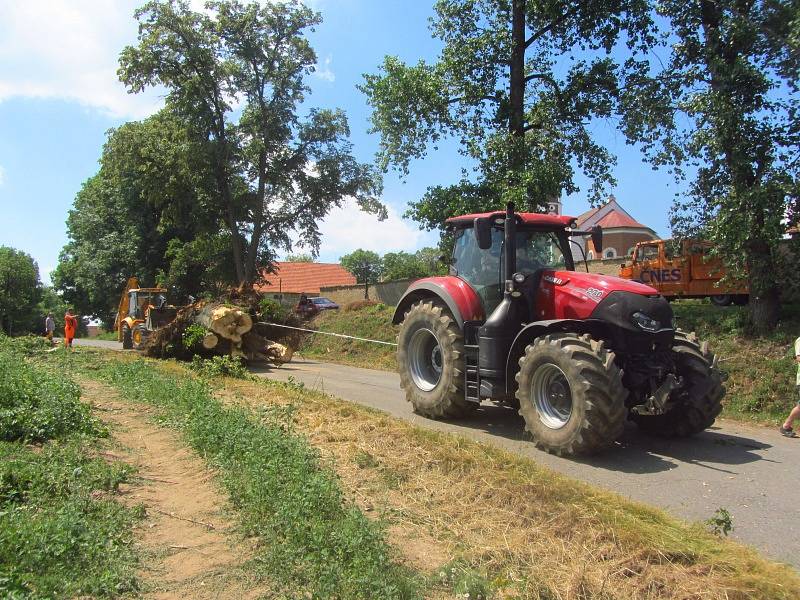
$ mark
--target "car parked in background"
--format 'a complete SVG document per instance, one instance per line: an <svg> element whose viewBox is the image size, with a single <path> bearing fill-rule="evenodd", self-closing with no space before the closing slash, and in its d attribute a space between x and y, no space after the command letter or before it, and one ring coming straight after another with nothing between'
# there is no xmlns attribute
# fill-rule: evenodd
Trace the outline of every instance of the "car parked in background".
<svg viewBox="0 0 800 600"><path fill-rule="evenodd" d="M325 297L316 297L308 298L302 297L295 307L294 312L298 315L304 318L310 318L322 311L327 310L334 310L340 308L338 304Z"/></svg>

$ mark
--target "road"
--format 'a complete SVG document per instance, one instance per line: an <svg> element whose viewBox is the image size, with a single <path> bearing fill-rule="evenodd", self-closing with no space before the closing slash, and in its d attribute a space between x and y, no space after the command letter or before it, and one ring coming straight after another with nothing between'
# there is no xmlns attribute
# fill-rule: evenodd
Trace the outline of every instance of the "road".
<svg viewBox="0 0 800 600"><path fill-rule="evenodd" d="M454 433L510 450L566 475L616 492L628 498L660 507L681 518L697 521L706 520L721 506L731 513L734 529L732 537L757 548L774 559L800 567L800 439L787 439L770 429L720 419L711 430L687 440L663 440L640 435L634 426L628 428L617 446L599 456L579 459L560 458L541 451L523 437L522 420L514 411L484 404L475 416L464 420L443 422L426 419L413 413L400 388L398 374L319 362L299 358L279 368L267 368L254 371L260 376L283 381L293 378L309 388L323 391L343 399L378 409L423 427ZM121 344L92 340L75 340L81 343L119 350Z"/></svg>

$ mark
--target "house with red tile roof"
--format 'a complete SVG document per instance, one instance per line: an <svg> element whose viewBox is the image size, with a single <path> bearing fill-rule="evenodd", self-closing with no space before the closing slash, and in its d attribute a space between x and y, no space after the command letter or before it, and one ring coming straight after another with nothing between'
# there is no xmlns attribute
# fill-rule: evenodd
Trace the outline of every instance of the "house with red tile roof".
<svg viewBox="0 0 800 600"><path fill-rule="evenodd" d="M639 222L620 206L612 195L607 203L597 208L592 209L580 215L577 220L577 229L587 230L599 224L603 230L603 246L602 255L599 255L588 236L583 241L587 259L608 259L629 256L635 244L639 242L659 239L654 230ZM580 255L574 258L581 259Z"/></svg>
<svg viewBox="0 0 800 600"><path fill-rule="evenodd" d="M309 296L319 296L321 287L352 285L357 283L355 276L338 264L305 262L276 262L275 267L275 273L263 273L263 281L255 286L256 291L276 298L293 299L301 294Z"/></svg>

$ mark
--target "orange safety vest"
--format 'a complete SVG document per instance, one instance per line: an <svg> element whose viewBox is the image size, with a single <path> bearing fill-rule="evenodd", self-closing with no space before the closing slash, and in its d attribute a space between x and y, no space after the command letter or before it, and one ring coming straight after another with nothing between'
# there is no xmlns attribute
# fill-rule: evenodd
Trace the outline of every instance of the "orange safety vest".
<svg viewBox="0 0 800 600"><path fill-rule="evenodd" d="M77 327L77 320L75 316L65 315L65 337L70 338L74 337Z"/></svg>

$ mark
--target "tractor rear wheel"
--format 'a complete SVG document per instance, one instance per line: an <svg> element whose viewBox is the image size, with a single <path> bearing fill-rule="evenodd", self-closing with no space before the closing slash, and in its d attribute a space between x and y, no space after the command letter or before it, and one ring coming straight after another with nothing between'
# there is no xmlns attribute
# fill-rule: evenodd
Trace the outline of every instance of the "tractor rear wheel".
<svg viewBox="0 0 800 600"><path fill-rule="evenodd" d="M133 347L132 332L129 326L125 322L122 326L122 343L123 349L132 349Z"/></svg>
<svg viewBox="0 0 800 600"><path fill-rule="evenodd" d="M405 315L399 330L397 360L401 383L407 399L413 406L415 412L430 418L449 418L465 416L477 408L477 403L466 401L464 389L464 352L463 335L456 322L445 308L429 300L414 303Z"/></svg>
<svg viewBox="0 0 800 600"><path fill-rule="evenodd" d="M558 333L539 338L529 345L519 363L520 369L516 376L518 384L517 397L520 403L520 415L525 419L525 429L530 432L537 446L558 455L591 454L610 446L622 434L627 413L624 403L626 393L622 384L622 372L614 362L615 354L606 349L603 342L592 339L589 335Z"/></svg>
<svg viewBox="0 0 800 600"><path fill-rule="evenodd" d="M684 385L672 392L672 396L677 394L676 405L668 412L662 415L640 415L632 412L631 418L645 433L661 437L688 437L701 432L711 426L722 409L721 401L725 394L723 375L717 366L714 355L708 348L708 343L699 341L694 333L678 331L675 336L672 349L676 366L677 375L685 380Z"/></svg>
<svg viewBox="0 0 800 600"><path fill-rule="evenodd" d="M137 350L141 350L143 346L146 339L147 333L146 328L144 324L140 323L135 326L131 334L132 340L132 345L133 349Z"/></svg>

